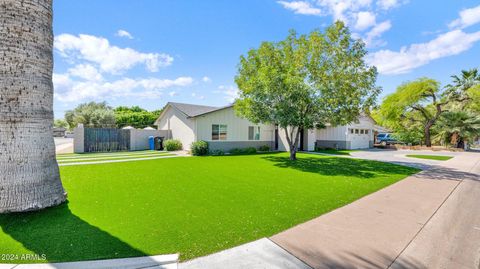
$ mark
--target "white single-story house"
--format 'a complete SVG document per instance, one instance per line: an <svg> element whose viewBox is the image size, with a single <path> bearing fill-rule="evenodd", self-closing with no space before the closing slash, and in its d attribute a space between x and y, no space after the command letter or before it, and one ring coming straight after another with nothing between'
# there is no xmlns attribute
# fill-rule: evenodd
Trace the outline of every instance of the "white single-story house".
<svg viewBox="0 0 480 269"><path fill-rule="evenodd" d="M266 124L256 124L237 116L232 105L221 107L216 107L169 102L155 123L159 130L164 130L167 135L166 139L177 139L182 142L184 149L189 149L192 142L203 140L209 142L209 148L213 150L219 149L227 151L233 148L259 147L265 145L274 150L287 151L288 147L284 130L274 125ZM356 123L343 126L328 126L322 129L302 130L299 149L313 151L315 147L322 148L353 149L373 148L374 132L376 128L375 122L370 116L361 116Z"/></svg>

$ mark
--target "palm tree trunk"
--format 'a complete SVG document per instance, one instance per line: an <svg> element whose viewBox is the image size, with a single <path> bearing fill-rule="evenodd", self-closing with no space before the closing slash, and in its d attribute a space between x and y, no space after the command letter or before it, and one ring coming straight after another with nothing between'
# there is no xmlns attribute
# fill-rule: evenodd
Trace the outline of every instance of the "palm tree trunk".
<svg viewBox="0 0 480 269"><path fill-rule="evenodd" d="M67 198L60 179L58 165L56 161L52 129L53 121L53 93L52 76L53 62L52 47L53 43L52 22L52 0L0 0L0 142L0 213L36 210L62 203Z"/></svg>

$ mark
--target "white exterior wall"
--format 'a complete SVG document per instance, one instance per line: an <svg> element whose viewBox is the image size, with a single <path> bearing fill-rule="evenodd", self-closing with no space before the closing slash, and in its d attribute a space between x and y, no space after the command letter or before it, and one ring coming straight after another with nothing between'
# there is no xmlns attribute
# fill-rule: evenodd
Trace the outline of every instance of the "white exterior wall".
<svg viewBox="0 0 480 269"><path fill-rule="evenodd" d="M334 127L328 126L328 127L321 129L317 129L316 132L316 140L341 141L345 141L347 138L347 127L345 126L338 126Z"/></svg>
<svg viewBox="0 0 480 269"><path fill-rule="evenodd" d="M315 150L316 134L316 130L314 129L310 129L312 130L308 130L307 141L307 150L309 151L313 151Z"/></svg>
<svg viewBox="0 0 480 269"><path fill-rule="evenodd" d="M196 117L196 140L212 141L212 124L223 124L227 125L227 140L213 140L216 142L231 141L229 142L238 141L274 141L274 125L255 124L245 119L238 117L235 112L232 106L224 109ZM260 140L248 140L248 126L260 126Z"/></svg>
<svg viewBox="0 0 480 269"><path fill-rule="evenodd" d="M316 132L315 128L310 130L304 132L304 148L308 151L313 151L314 149L316 138ZM285 133L285 129L281 128L279 128L279 133L278 150L281 151L288 151L290 150L288 144ZM290 133L291 128L287 128Z"/></svg>
<svg viewBox="0 0 480 269"><path fill-rule="evenodd" d="M191 144L195 141L195 120L188 118L185 114L171 106L168 106L167 109L160 120L158 122L158 130L163 130L168 131L169 135L166 139L177 139L181 141L184 149L189 149Z"/></svg>
<svg viewBox="0 0 480 269"><path fill-rule="evenodd" d="M162 137L166 138L168 135L168 131L166 130L153 130L135 129L131 129L130 132L130 149L131 151L142 150L148 150L150 147L149 142L149 138L150 136L157 137Z"/></svg>

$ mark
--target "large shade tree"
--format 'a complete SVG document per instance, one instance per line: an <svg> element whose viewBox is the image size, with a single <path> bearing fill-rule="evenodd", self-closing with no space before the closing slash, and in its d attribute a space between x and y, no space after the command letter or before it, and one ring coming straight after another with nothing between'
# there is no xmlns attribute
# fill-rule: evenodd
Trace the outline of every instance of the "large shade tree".
<svg viewBox="0 0 480 269"><path fill-rule="evenodd" d="M52 23L52 5L51 0L0 0L0 137L0 213L36 210L62 203L66 196L60 179L58 166L56 160L52 129L53 121L53 97L52 74L53 63L52 46L53 42Z"/></svg>
<svg viewBox="0 0 480 269"><path fill-rule="evenodd" d="M71 130L81 124L82 124L86 127L97 128L115 128L115 114L113 109L104 102L89 102L78 105L74 110L65 111L65 118Z"/></svg>
<svg viewBox="0 0 480 269"><path fill-rule="evenodd" d="M409 129L413 126L419 125L422 127L424 143L427 147L431 147L431 129L444 111L444 107L448 102L445 98L441 98L440 89L440 83L435 80L427 78L421 78L413 81L404 83L397 88L396 92L387 96L384 100L379 109L375 114L378 122L398 132L402 132L405 129Z"/></svg>
<svg viewBox="0 0 480 269"><path fill-rule="evenodd" d="M353 39L347 27L341 22L336 22L323 32L314 31L307 35L298 36L293 30L285 40L278 42L263 42L258 49L252 49L245 55L241 57L237 75L235 79L239 89L239 97L236 101L236 110L238 114L254 122L275 124L282 128L289 146L290 158L295 161L301 130L324 126L328 123L333 125L346 124L356 120L361 112L369 108L374 102L380 90L375 85L377 73L375 68L367 65L364 60L367 52L362 41Z"/></svg>

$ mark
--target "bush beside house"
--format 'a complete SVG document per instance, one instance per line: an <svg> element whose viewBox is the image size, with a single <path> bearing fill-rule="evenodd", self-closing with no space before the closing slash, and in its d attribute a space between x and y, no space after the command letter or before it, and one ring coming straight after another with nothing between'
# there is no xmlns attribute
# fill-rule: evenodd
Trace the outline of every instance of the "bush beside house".
<svg viewBox="0 0 480 269"><path fill-rule="evenodd" d="M182 150L183 147L181 142L179 140L173 139L169 139L164 142L164 146L167 151L173 151Z"/></svg>
<svg viewBox="0 0 480 269"><path fill-rule="evenodd" d="M197 156L203 156L208 154L209 152L209 147L207 142L200 140L202 141L193 142L191 146L191 149L192 155Z"/></svg>

